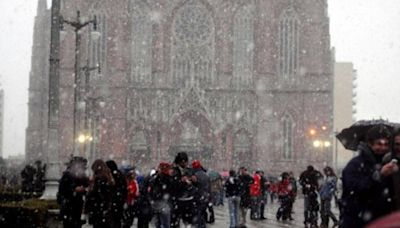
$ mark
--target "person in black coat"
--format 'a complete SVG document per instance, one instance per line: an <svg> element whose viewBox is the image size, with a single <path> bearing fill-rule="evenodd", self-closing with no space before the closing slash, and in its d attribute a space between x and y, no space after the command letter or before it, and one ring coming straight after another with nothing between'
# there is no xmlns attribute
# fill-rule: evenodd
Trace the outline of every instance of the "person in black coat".
<svg viewBox="0 0 400 228"><path fill-rule="evenodd" d="M127 195L127 185L126 180L124 176L118 168L117 164L112 160L108 160L106 164L110 170L113 177L115 183L114 187L114 191L112 193L111 217L112 223L112 227L119 228L121 228L124 208L124 204L126 203Z"/></svg>
<svg viewBox="0 0 400 228"><path fill-rule="evenodd" d="M85 211L89 218L89 224L93 225L93 228L113 228L112 225L111 207L112 203L112 192L114 191L115 187L114 188L115 183L110 170L104 161L100 159L96 159L92 165L93 176L92 178L90 187L87 196L85 207Z"/></svg>
<svg viewBox="0 0 400 228"><path fill-rule="evenodd" d="M302 192L304 196L304 221L305 227L317 227L318 219L318 212L319 208L318 197L319 182L323 177L322 173L316 170L315 170L313 166L309 165L306 170L301 173L299 179L300 184L302 187Z"/></svg>
<svg viewBox="0 0 400 228"><path fill-rule="evenodd" d="M150 198L148 190L152 179L154 178L157 173L156 170L152 169L148 175L144 177L143 181L139 183L139 197L136 203L137 203L137 209L136 213L138 221L137 223L137 227L140 228L149 228L149 224L151 221L153 214L152 206L151 205Z"/></svg>
<svg viewBox="0 0 400 228"><path fill-rule="evenodd" d="M83 209L84 202L83 198L86 193L86 189L89 184L89 178L86 176L85 171L87 163L87 160L81 157L73 157L67 165L67 169L63 174L59 183L59 189L57 195L57 201L60 206L60 218L63 222L64 228L80 228L82 225L81 216Z"/></svg>
<svg viewBox="0 0 400 228"><path fill-rule="evenodd" d="M197 206L195 200L195 196L197 192L196 186L194 184L197 180L194 174L192 169L188 168L188 156L185 152L181 152L176 155L174 162L173 173L172 177L174 182L173 199L173 208L171 220L171 227L180 227L180 219L182 219L185 224L192 224L194 223L193 219L196 214Z"/></svg>
<svg viewBox="0 0 400 228"><path fill-rule="evenodd" d="M170 228L171 224L172 194L173 184L171 175L173 171L171 164L165 162L161 162L158 167L158 170L155 176L150 180L149 187L149 193L148 193L152 207L153 213L155 220L155 224L156 228Z"/></svg>
<svg viewBox="0 0 400 228"><path fill-rule="evenodd" d="M340 227L347 228L359 228L363 227L370 222L390 212L390 197L385 179L390 178L392 174L396 171L396 165L391 162L382 166L382 158L389 150L389 143L390 133L387 128L382 125L374 127L367 132L366 137L366 142L361 142L358 147L359 155L350 160L344 169L342 174L343 192L341 200L342 205L341 216L341 222Z"/></svg>
<svg viewBox="0 0 400 228"><path fill-rule="evenodd" d="M245 222L246 224L246 215L248 210L251 206L250 186L253 182L253 178L249 175L246 168L242 166L239 170L239 174L240 192L240 202L239 223L239 227L246 227Z"/></svg>
<svg viewBox="0 0 400 228"><path fill-rule="evenodd" d="M236 173L234 170L230 170L229 173L229 177L224 184L225 191L226 197L228 200L229 213L230 223L230 228L234 228L238 227L239 222L238 219L240 207L240 182L236 175Z"/></svg>

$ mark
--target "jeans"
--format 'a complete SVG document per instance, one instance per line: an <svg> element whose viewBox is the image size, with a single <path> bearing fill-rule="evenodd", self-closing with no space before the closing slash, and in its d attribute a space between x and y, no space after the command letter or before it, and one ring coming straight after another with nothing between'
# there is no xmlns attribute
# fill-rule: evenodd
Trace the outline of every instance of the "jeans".
<svg viewBox="0 0 400 228"><path fill-rule="evenodd" d="M252 196L251 198L252 202L251 206L250 217L252 219L259 219L260 217L260 210L261 196Z"/></svg>
<svg viewBox="0 0 400 228"><path fill-rule="evenodd" d="M232 197L228 197L229 216L230 220L230 228L233 228L238 226L238 217L239 213L240 197L238 196L234 196Z"/></svg>
<svg viewBox="0 0 400 228"><path fill-rule="evenodd" d="M313 197L315 196L310 196L306 194L304 196L304 224L307 225L307 224L316 226L317 225L318 217L318 203L317 198Z"/></svg>
<svg viewBox="0 0 400 228"><path fill-rule="evenodd" d="M338 220L334 214L332 213L331 208L331 199L323 199L325 200L321 200L321 216L322 224L326 226L324 227L328 227L329 223L329 219L330 217L333 221L335 225L336 224L338 223Z"/></svg>

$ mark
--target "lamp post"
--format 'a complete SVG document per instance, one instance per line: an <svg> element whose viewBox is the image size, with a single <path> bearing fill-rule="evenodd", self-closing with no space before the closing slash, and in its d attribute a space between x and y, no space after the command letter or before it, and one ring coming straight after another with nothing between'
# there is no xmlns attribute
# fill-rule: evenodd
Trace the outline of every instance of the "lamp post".
<svg viewBox="0 0 400 228"><path fill-rule="evenodd" d="M93 24L95 31L97 27L96 17L92 20L82 22L82 18L80 16L80 11L77 11L77 17L75 21L71 21L62 19L60 21L69 25L74 28L75 34L75 63L74 68L75 72L74 83L74 100L73 123L73 133L74 151L74 155L79 155L78 150L77 136L81 130L81 120L82 114L81 110L84 106L81 93L85 91L81 89L86 90L86 86L84 89L82 85L80 70L81 70L80 65L80 51L81 41L80 30L90 24Z"/></svg>
<svg viewBox="0 0 400 228"><path fill-rule="evenodd" d="M59 61L60 52L60 0L52 0L51 15L50 53L49 80L49 92L48 125L48 137L47 160L47 165L45 179L46 179L44 192L41 198L47 200L51 200L55 199L58 191L58 181L60 178L59 149L59 80L60 60Z"/></svg>

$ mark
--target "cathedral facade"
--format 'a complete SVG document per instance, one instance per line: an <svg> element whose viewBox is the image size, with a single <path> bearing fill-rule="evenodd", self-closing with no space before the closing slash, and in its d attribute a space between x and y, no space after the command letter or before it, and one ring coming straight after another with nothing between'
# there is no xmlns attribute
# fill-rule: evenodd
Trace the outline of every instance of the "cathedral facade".
<svg viewBox="0 0 400 228"><path fill-rule="evenodd" d="M93 24L80 29L79 63L76 62L76 32L66 24L61 28L60 49L60 161L66 161L71 154L80 154L92 160L96 158L113 159L130 162L139 167L146 168L156 165L160 161L170 161L177 152L186 151L192 159L200 159L206 168L227 169L243 166L274 172L289 170L299 171L311 162L317 165L331 164L332 150L326 142L332 142L333 87L332 62L326 0L99 0L88 1L71 0L62 2L61 12L63 20L75 20L79 11L82 20L95 20ZM27 157L39 157L46 153L46 127L34 126L46 122L46 110L34 104L46 107L46 87L48 63L42 63L46 48L38 49L34 48L32 65L44 70L32 68L30 94L29 125L27 131ZM37 16L36 23L48 28L33 37L37 40L48 40L49 22ZM87 134L91 140L76 141L79 133ZM32 88L39 78L42 83L39 92ZM327 145L316 145L317 139ZM75 118L79 119L77 126L73 127ZM45 1L40 0L39 7L43 7ZM76 85L76 77L83 79ZM80 70L76 73L77 63Z"/></svg>

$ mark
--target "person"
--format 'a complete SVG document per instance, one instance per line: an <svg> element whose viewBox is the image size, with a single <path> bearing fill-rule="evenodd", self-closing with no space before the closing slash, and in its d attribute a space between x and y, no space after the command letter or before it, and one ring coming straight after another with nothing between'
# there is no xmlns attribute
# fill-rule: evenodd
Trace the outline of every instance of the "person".
<svg viewBox="0 0 400 228"><path fill-rule="evenodd" d="M86 193L86 189L89 185L89 179L85 173L87 162L87 160L82 157L74 156L67 164L67 169L63 173L59 183L59 187L57 195L57 201L60 206L60 219L62 220L64 228L81 228L83 221L81 220L81 216L83 209L84 201L84 197Z"/></svg>
<svg viewBox="0 0 400 228"><path fill-rule="evenodd" d="M185 226L193 225L193 219L196 214L196 210L197 206L195 201L195 197L197 190L193 183L197 181L197 180L193 173L193 170L188 167L188 154L184 152L180 152L175 156L173 170L173 176L172 174L174 185L173 183L174 188L173 203L173 209L171 221L171 227L180 227L180 219L182 219Z"/></svg>
<svg viewBox="0 0 400 228"><path fill-rule="evenodd" d="M253 182L250 186L251 205L250 212L250 219L252 220L256 220L260 219L260 204L262 192L261 191L261 178L260 173L259 171L255 171L253 177Z"/></svg>
<svg viewBox="0 0 400 228"><path fill-rule="evenodd" d="M195 196L195 200L197 207L197 212L194 221L196 227L201 228L205 228L206 226L206 221L207 215L206 211L209 203L211 203L210 198L211 200L211 181L209 177L206 173L206 171L203 167L200 161L201 160L194 160L192 163L192 167L194 175L195 176L197 180L194 184L195 185L197 189L197 193Z"/></svg>
<svg viewBox="0 0 400 228"><path fill-rule="evenodd" d="M317 191L319 187L319 181L322 177L322 175L319 171L315 170L313 166L309 165L306 170L302 172L299 178L300 185L302 186L302 190L304 197L304 223L305 227L317 227L318 217L319 206L318 201L318 195Z"/></svg>
<svg viewBox="0 0 400 228"><path fill-rule="evenodd" d="M393 162L397 164L397 168L394 169L399 169L400 163L400 129L397 129L393 134L391 142L391 146L392 148L391 153L386 153L383 159L383 163L386 164L390 162ZM392 178L388 178L388 182L390 193L393 199L392 202L392 210L395 211L399 211L400 209L400 172L397 172L392 175Z"/></svg>
<svg viewBox="0 0 400 228"><path fill-rule="evenodd" d="M390 132L384 125L377 125L369 130L366 134L365 141L360 142L357 149L359 154L348 162L342 172L343 191L341 200L342 204L341 218L341 222L340 226L344 228L354 228L363 227L372 221L390 212L390 197L387 190L385 179L390 177L396 170L397 165L392 162L382 165L383 156L389 151L389 146Z"/></svg>
<svg viewBox="0 0 400 228"><path fill-rule="evenodd" d="M89 224L93 225L93 228L112 228L111 224L112 224L111 208L112 200L112 192L113 192L115 183L112 175L110 170L104 161L100 159L96 159L93 163L91 168L93 172L91 183L89 189L85 206L85 211L89 218Z"/></svg>
<svg viewBox="0 0 400 228"><path fill-rule="evenodd" d="M260 180L261 190L261 194L260 211L260 220L264 220L266 219L265 214L265 206L267 202L267 181L266 179L263 171L260 171L259 173L261 178Z"/></svg>
<svg viewBox="0 0 400 228"><path fill-rule="evenodd" d="M126 182L127 188L127 192L126 205L124 208L123 223L122 227L125 228L129 228L133 225L134 219L135 216L138 209L137 204L138 206L137 200L138 202L139 194L139 185L137 181L136 180L136 174L135 169L131 168L131 169L125 171Z"/></svg>
<svg viewBox="0 0 400 228"><path fill-rule="evenodd" d="M170 228L171 222L172 199L171 197L173 189L172 182L172 172L173 172L171 164L165 162L161 162L158 166L158 170L155 176L150 180L149 187L149 194L150 201L152 205L153 215L155 219L155 224L156 228Z"/></svg>
<svg viewBox="0 0 400 228"><path fill-rule="evenodd" d="M321 223L320 228L328 228L329 224L329 218L330 218L334 221L333 227L335 227L339 225L338 220L331 210L331 202L334 197L337 187L337 177L334 172L332 168L328 166L326 166L323 171L325 175L325 179L319 191L321 202Z"/></svg>
<svg viewBox="0 0 400 228"><path fill-rule="evenodd" d="M224 185L226 197L228 201L229 212L230 224L229 228L234 228L238 227L238 218L240 202L240 185L239 180L236 175L236 173L234 170L230 170L228 179L225 181Z"/></svg>
<svg viewBox="0 0 400 228"><path fill-rule="evenodd" d="M276 216L277 220L283 219L282 220L284 221L291 218L291 214L290 216L291 210L290 205L291 197L290 199L292 189L291 184L289 179L289 175L286 171L281 174L281 180L278 184L278 198L280 202L280 206L277 211Z"/></svg>
<svg viewBox="0 0 400 228"><path fill-rule="evenodd" d="M294 178L294 174L291 170L289 173L289 181L291 185L292 190L291 188L290 200L289 209L290 211L289 216L289 220L294 220L292 216L292 213L294 213L293 208L293 206L295 202L297 195L297 182L295 176Z"/></svg>
<svg viewBox="0 0 400 228"><path fill-rule="evenodd" d="M251 207L250 187L253 182L253 178L249 175L246 168L244 167L240 167L239 171L240 195L240 201L239 222L239 227L246 227L246 217L248 209Z"/></svg>
<svg viewBox="0 0 400 228"><path fill-rule="evenodd" d="M115 181L114 190L112 193L111 219L112 221L111 227L116 228L121 228L122 223L122 219L124 208L124 204L126 203L127 193L127 185L126 180L122 173L118 168L116 162L112 160L108 160L106 163L107 166L110 170L114 180Z"/></svg>
<svg viewBox="0 0 400 228"><path fill-rule="evenodd" d="M152 168L148 175L144 176L141 181L138 181L139 185L139 197L137 201L137 206L138 210L136 211L138 220L137 225L138 228L149 228L149 225L153 216L153 212L150 200L149 193L149 188L151 180L157 175L157 170L153 169Z"/></svg>

